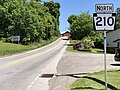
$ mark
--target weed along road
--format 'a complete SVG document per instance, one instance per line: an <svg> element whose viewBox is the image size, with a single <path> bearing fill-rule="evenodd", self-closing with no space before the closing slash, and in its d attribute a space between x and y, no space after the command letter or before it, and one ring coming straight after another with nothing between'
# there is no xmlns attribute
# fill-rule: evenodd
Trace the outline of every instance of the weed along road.
<svg viewBox="0 0 120 90"><path fill-rule="evenodd" d="M47 46L31 51L21 54L5 57L4 58L0 58L0 90L28 90L28 88L29 88L32 81L41 73L43 72L46 67L48 67L51 62L53 62L52 66L53 64L54 66L54 61L52 61L58 59L58 55L60 58L60 54L62 57L62 54L60 53L64 52L66 45L64 45L68 42L64 40L63 41L60 37L58 40ZM50 70L50 67L49 68Z"/></svg>

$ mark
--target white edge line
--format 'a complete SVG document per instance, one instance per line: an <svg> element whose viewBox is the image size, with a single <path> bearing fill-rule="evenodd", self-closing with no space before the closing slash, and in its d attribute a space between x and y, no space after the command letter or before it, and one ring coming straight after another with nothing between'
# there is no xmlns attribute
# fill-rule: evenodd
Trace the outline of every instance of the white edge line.
<svg viewBox="0 0 120 90"><path fill-rule="evenodd" d="M32 84L33 86L36 80L37 80L44 70L44 68L41 73L38 75L37 76L31 83L28 87L28 89L26 90L30 90L30 89L32 86ZM61 59L64 53L67 46L65 46L61 52L62 53L60 57L59 56L59 61ZM66 42L69 43L69 42L70 41Z"/></svg>

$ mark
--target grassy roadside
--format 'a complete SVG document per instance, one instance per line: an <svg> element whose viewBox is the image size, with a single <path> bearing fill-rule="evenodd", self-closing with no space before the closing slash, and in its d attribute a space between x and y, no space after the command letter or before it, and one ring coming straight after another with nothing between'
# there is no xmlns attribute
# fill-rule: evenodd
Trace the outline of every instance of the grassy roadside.
<svg viewBox="0 0 120 90"><path fill-rule="evenodd" d="M105 85L104 78L104 72L102 71L103 72L98 72L91 74L88 75L78 79L73 83L70 85L70 90L105 90L105 88L104 83ZM108 90L120 90L120 79L119 81L120 77L120 70L116 70L112 71L108 71Z"/></svg>
<svg viewBox="0 0 120 90"><path fill-rule="evenodd" d="M25 51L27 51L35 49L46 45L56 40L57 39L59 38L57 37L56 37L52 39L47 41L41 41L41 43L36 43L29 45L22 45L18 44L6 43L2 41L0 41L0 56L13 55L11 54L21 53Z"/></svg>
<svg viewBox="0 0 120 90"><path fill-rule="evenodd" d="M73 46L68 46L66 50L71 52L84 53L89 53L100 54L104 52L102 51L104 50L95 48L91 49L91 52L80 51L76 50L73 49Z"/></svg>
<svg viewBox="0 0 120 90"><path fill-rule="evenodd" d="M20 53L24 51L30 50L34 48L35 48L35 46L29 47L31 46L27 46L15 44L9 43L5 43L1 41L0 42L0 56L10 55L11 54Z"/></svg>

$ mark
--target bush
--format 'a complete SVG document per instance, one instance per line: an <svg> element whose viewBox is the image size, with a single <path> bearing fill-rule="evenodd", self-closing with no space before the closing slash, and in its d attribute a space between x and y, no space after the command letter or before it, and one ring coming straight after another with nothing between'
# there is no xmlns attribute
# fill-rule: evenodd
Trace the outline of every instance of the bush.
<svg viewBox="0 0 120 90"><path fill-rule="evenodd" d="M74 44L73 47L74 50L78 50L81 46L81 42Z"/></svg>
<svg viewBox="0 0 120 90"><path fill-rule="evenodd" d="M88 49L92 49L90 48L94 47L94 42L91 38L90 36L83 38L84 46L83 48Z"/></svg>
<svg viewBox="0 0 120 90"><path fill-rule="evenodd" d="M82 50L87 49L88 50L92 48L93 46L94 48L94 41L92 40L90 36L88 36L82 39L82 40L74 45L73 46L74 49L77 50Z"/></svg>
<svg viewBox="0 0 120 90"><path fill-rule="evenodd" d="M12 40L9 38L1 38L1 41L6 42L10 42Z"/></svg>
<svg viewBox="0 0 120 90"><path fill-rule="evenodd" d="M77 50L90 49L94 46L93 45L91 42L82 41L82 42L77 43L73 45L73 49Z"/></svg>

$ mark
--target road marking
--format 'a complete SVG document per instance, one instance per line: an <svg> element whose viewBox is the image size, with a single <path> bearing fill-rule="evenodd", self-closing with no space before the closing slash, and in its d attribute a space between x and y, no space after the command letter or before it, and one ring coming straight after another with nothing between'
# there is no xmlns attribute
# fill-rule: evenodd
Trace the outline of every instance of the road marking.
<svg viewBox="0 0 120 90"><path fill-rule="evenodd" d="M47 71L47 70L50 72L50 70L48 70L51 67L51 69L53 70L52 73L57 73L56 67L57 67L57 64L58 64L59 60L62 58L63 54L65 52L65 50L67 46L64 47L57 56L55 56L55 60L54 61L57 60L57 63L54 63L55 67L54 67L52 69L51 64L53 66L53 59L51 62L45 69L43 69L39 75L37 75L37 77L30 83L30 85L28 86L28 90L33 90L31 89L35 83L39 79L39 76ZM44 79L44 82L42 78L42 83L46 84L42 87L37 88L37 90L43 90L44 89L44 90L48 90L49 89L48 82L51 78ZM68 43L68 42L67 42ZM54 70L53 69L54 69ZM43 88L44 87L44 88Z"/></svg>
<svg viewBox="0 0 120 90"><path fill-rule="evenodd" d="M60 43L53 47L48 50L47 50L43 52L38 53L30 56L28 56L24 58L19 59L15 61L7 63L3 65L0 65L0 67L7 67L21 62L29 59L34 58L38 56L42 55L56 48L62 44L63 42L62 40Z"/></svg>

